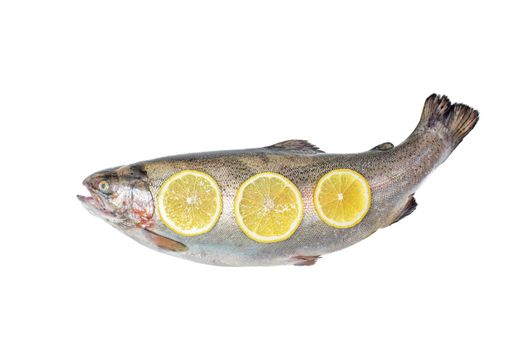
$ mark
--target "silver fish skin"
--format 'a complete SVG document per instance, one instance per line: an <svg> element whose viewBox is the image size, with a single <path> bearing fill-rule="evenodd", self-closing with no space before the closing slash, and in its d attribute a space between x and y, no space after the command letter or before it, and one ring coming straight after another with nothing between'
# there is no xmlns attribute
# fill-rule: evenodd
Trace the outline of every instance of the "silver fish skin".
<svg viewBox="0 0 524 350"><path fill-rule="evenodd" d="M448 157L478 121L478 111L462 104L451 104L447 97L433 94L425 101L420 122L410 136L401 144L395 147L390 143L384 143L367 152L356 154L327 154L303 140L290 140L263 148L179 155L147 161L97 172L85 179L84 183L92 196L77 196L89 212L101 218L125 234L148 247L179 257L202 263L225 266L260 266L290 264L311 266L321 256L347 247L400 220L417 208L414 193L425 178ZM234 197L241 184L252 176L262 172L276 172L290 179L302 193L304 207L304 217L297 231L287 240L273 243L259 243L246 236L236 223L233 206ZM215 179L222 191L223 209L216 226L208 233L190 237L180 235L170 230L160 220L155 201L162 183L175 173L189 169L207 173ZM324 223L316 213L313 203L313 193L318 180L329 171L348 168L355 170L366 178L371 188L371 206L366 216L358 225L346 229L334 228Z"/></svg>

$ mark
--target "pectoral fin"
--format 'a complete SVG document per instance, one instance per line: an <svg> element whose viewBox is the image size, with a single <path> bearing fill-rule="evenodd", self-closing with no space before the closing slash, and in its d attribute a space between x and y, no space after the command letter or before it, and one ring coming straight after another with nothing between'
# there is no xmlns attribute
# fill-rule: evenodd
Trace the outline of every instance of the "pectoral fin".
<svg viewBox="0 0 524 350"><path fill-rule="evenodd" d="M182 252L188 250L187 246L177 241L157 234L147 229L145 231L145 236L148 241L160 249L177 252Z"/></svg>

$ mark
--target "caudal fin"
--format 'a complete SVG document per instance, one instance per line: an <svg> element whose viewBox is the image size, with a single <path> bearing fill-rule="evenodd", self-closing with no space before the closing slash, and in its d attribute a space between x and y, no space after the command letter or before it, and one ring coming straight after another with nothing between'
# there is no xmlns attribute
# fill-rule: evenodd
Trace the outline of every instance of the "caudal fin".
<svg viewBox="0 0 524 350"><path fill-rule="evenodd" d="M438 132L450 141L453 149L457 146L474 127L478 121L479 112L463 104L457 103L452 105L447 97L434 94L426 99L418 129L432 129Z"/></svg>

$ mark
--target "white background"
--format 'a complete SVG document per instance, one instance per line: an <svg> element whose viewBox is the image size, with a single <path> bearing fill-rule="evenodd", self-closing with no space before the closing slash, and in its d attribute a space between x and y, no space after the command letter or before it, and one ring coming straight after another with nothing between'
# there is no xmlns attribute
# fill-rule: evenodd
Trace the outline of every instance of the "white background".
<svg viewBox="0 0 524 350"><path fill-rule="evenodd" d="M0 100L1 136L0 349L522 349L524 345L524 234L522 228L522 149L524 58L522 9L515 2L405 1L164 1L1 1L0 6ZM80 185L85 176L103 168L171 154L263 146L292 138L307 139L328 152L360 152L388 140L398 145L416 126L424 99L433 92L449 95L452 101L466 103L480 110L480 122L442 167L415 194L420 206L413 215L354 246L323 258L315 267L224 268L195 264L146 249L86 212L74 196L87 191Z"/></svg>

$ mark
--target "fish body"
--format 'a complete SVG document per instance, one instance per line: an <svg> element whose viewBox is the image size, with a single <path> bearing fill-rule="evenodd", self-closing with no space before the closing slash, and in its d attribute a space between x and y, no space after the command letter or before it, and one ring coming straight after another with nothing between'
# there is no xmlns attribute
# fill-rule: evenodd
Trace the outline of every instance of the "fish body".
<svg viewBox="0 0 524 350"><path fill-rule="evenodd" d="M451 104L445 96L432 95L426 100L419 125L403 143L395 147L389 143L382 144L367 152L355 154L327 154L305 141L291 140L263 148L180 155L142 162L95 173L84 181L93 197L78 197L90 212L100 217L130 237L147 246L172 255L203 263L227 266L255 266L290 264L301 265L313 265L319 256L345 248L367 237L381 228L386 227L408 215L416 208L414 193L425 178L446 159L478 121L478 112L462 104ZM239 228L234 213L234 198L241 184L252 176L264 172L274 172L282 175L292 181L302 194L304 214L301 224L292 236L284 241L272 243L261 243L251 239ZM216 181L221 190L223 206L219 220L210 232L190 237L177 234L164 225L158 214L156 199L163 183L174 174L187 169L196 170L208 174ZM322 176L335 169L352 169L365 177L371 189L371 204L367 214L358 225L350 228L337 228L329 226L319 218L314 206L313 195L315 187ZM100 193L100 181L107 182L111 188L108 194Z"/></svg>

